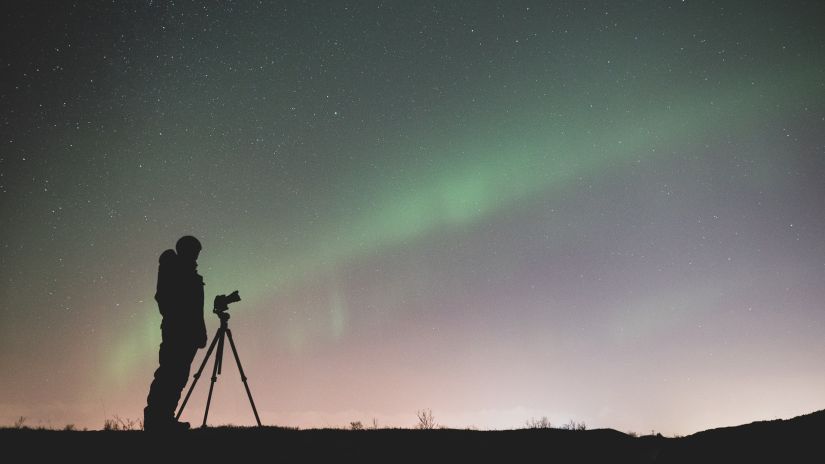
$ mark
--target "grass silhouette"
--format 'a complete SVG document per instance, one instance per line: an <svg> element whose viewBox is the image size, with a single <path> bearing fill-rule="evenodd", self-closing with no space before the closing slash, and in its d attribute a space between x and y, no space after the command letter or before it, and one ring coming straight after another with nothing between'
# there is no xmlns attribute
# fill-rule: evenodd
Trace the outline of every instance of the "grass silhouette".
<svg viewBox="0 0 825 464"><path fill-rule="evenodd" d="M571 422L560 428L551 428L546 418L528 421L528 428L499 431L467 430L440 428L374 428L352 425L336 429L302 429L270 426L258 427L218 426L170 434L154 434L140 431L138 422L115 417L103 431L80 431L67 427L61 430L27 427L25 418L20 418L13 426L0 429L0 438L8 455L32 457L37 459L100 456L120 456L127 452L130 459L174 458L178 453L182 459L206 462L246 459L324 461L335 459L390 462L409 459L436 461L474 460L510 462L538 457L548 460L570 459L579 462L798 462L818 456L822 433L825 428L825 410L791 419L756 422L745 425L709 430L683 437L670 438L657 435L636 436L611 429L586 429L583 424Z"/></svg>

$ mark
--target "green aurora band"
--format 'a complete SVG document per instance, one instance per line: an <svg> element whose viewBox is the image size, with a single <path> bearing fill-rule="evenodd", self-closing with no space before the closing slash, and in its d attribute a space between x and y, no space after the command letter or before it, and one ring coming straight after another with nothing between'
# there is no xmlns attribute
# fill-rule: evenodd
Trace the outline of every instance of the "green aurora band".
<svg viewBox="0 0 825 464"><path fill-rule="evenodd" d="M422 239L435 232L471 226L521 201L539 196L561 195L581 177L608 175L646 159L666 156L676 149L729 132L748 133L755 130L754 123L772 113L772 118L797 109L803 100L822 93L820 71L798 66L786 69L784 76L740 77L710 90L697 88L694 95L670 96L662 82L646 82L654 91L647 95L642 84L636 92L649 98L646 104L622 95L606 98L612 120L588 110L570 94L558 106L558 117L547 117L545 108L519 112L520 117L482 124L476 137L461 141L447 140L441 165L418 166L405 178L391 182L368 179L360 188L363 192L341 199L342 208L321 223L289 252L260 249L257 243L249 243L249 254L271 254L272 267L252 267L231 257L239 251L237 240L230 250L209 250L219 265L205 273L207 282L233 282L225 270L244 268L242 295L245 312L268 308L267 301L277 294L283 294L310 278L332 272L346 263L398 245ZM133 310L138 316L105 357L106 375L100 378L108 386L131 381L135 366L145 363L160 342L159 321L154 301L150 297ZM339 290L332 288L326 317L312 319L330 339L339 338L347 327L347 306ZM293 320L272 337L296 354L308 343L309 321ZM456 152L464 154L459 162L453 162ZM207 286L207 302L215 289ZM353 205L364 206L353 214ZM630 107L630 114L618 111ZM507 139L494 138L506 133Z"/></svg>

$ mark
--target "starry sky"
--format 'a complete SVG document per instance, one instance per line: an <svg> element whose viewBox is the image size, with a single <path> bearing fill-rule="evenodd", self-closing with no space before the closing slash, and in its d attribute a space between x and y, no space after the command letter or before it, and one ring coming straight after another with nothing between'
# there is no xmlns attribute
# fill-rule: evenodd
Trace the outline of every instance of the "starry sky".
<svg viewBox="0 0 825 464"><path fill-rule="evenodd" d="M353 422L412 428L418 409L431 408L437 422L448 427L513 428L545 415L556 426L572 420L625 431L685 434L708 428L797 415L825 408L825 213L825 4L817 1L458 1L270 2L4 2L0 99L0 426L26 416L28 425L101 427L106 417L140 418L157 359L161 320L154 298L158 255L188 233L202 240L198 271L205 277L207 306L215 295L240 290L230 324L264 424L337 428ZM235 366L227 362L210 410L210 423L255 424ZM200 423L208 383L201 381L182 419ZM219 323L206 307L210 338Z"/></svg>

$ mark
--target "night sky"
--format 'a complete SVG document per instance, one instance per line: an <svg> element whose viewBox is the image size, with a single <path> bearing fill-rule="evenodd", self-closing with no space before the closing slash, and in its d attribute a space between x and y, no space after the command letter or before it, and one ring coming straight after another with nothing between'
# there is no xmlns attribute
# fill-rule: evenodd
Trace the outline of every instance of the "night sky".
<svg viewBox="0 0 825 464"><path fill-rule="evenodd" d="M353 421L412 428L418 409L431 408L437 422L448 427L512 428L546 415L555 426L574 421L642 433L685 434L712 427L793 416L825 408L825 32L825 3L818 1L495 2L454 0L358 2L3 2L0 73L0 426L25 416L29 425L101 428L106 417L140 418L157 361L161 318L154 300L158 255L188 233L202 240L198 271L204 276L210 339L219 322L210 312L213 295L239 290L243 300L232 305L230 325L264 424L339 428ZM255 424L235 366L227 362L210 410L210 423ZM182 418L200 424L208 383L205 375Z"/></svg>

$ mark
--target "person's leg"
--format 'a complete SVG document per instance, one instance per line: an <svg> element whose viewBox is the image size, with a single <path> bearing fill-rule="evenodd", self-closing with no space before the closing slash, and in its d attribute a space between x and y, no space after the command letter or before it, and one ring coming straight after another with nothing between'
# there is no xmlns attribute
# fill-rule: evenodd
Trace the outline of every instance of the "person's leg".
<svg viewBox="0 0 825 464"><path fill-rule="evenodd" d="M173 412L170 412L168 396L170 385L174 372L174 353L171 346L168 342L162 342L160 346L159 355L159 365L154 374L154 378L150 386L149 393L147 397L147 405L144 410L144 429L149 430L160 426L172 420Z"/></svg>
<svg viewBox="0 0 825 464"><path fill-rule="evenodd" d="M173 405L173 409L176 410L183 390L188 382L192 364L198 348L193 346L181 346L176 353L175 368L171 382L169 400Z"/></svg>
<svg viewBox="0 0 825 464"><path fill-rule="evenodd" d="M178 403L183 389L188 382L191 365L198 348L187 344L181 344L162 342L159 356L160 366L155 372L155 378L150 388L150 392L147 398L147 406L144 411L144 429L159 428L176 424L175 416Z"/></svg>

